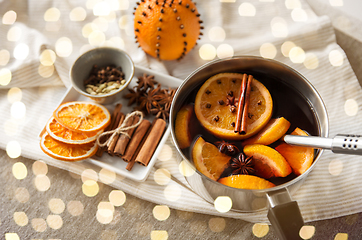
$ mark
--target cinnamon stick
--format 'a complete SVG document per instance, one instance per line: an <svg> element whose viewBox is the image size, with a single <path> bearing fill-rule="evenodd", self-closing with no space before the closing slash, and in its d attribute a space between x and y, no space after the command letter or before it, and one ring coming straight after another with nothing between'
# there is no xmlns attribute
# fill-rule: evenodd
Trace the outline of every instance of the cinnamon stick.
<svg viewBox="0 0 362 240"><path fill-rule="evenodd" d="M246 130L247 126L246 124L248 115L248 111L250 99L251 83L253 79L253 76L251 75L249 75L247 83L246 91L245 96L244 106L243 109L241 125L240 134L246 134Z"/></svg>
<svg viewBox="0 0 362 240"><path fill-rule="evenodd" d="M130 162L137 149L140 144L141 144L142 140L146 134L151 125L150 121L144 119L136 129L126 149L124 156L122 157L124 161Z"/></svg>
<svg viewBox="0 0 362 240"><path fill-rule="evenodd" d="M115 121L118 126L118 122L120 118L117 119L117 116L121 110L122 106L122 104L118 103L120 104L117 104L113 111L111 115L111 123L106 127L105 131L109 131L114 129ZM106 147L99 147L95 155L99 157L101 157L106 149ZM109 135L106 135L101 137L101 142L106 142L109 137Z"/></svg>
<svg viewBox="0 0 362 240"><path fill-rule="evenodd" d="M243 115L243 111L245 100L245 96L247 85L247 74L243 74L242 83L241 83L239 96L237 113L237 117L235 126L234 131L236 133L240 132L241 128L241 122L243 118L242 113Z"/></svg>
<svg viewBox="0 0 362 240"><path fill-rule="evenodd" d="M128 135L128 136L124 134L120 135L116 143L113 154L117 156L121 156L123 155L128 144L135 130L135 127L127 130L126 132ZM139 116L133 115L135 116L131 116L127 121L124 127L128 127L136 124L139 120Z"/></svg>
<svg viewBox="0 0 362 240"><path fill-rule="evenodd" d="M107 150L108 153L113 156L114 149L116 145L117 141L119 137L119 135L115 135L114 137L109 144ZM111 130L113 130L121 126L125 118L125 115L124 114L120 112L117 117L119 118L118 123L117 125L115 121L114 127L115 128Z"/></svg>
<svg viewBox="0 0 362 240"><path fill-rule="evenodd" d="M147 131L141 142L138 146L133 155L131 159L128 163L126 167L126 170L131 171L135 163L136 158L142 147L144 143L148 137L149 134L152 127L152 126L150 126ZM153 121L152 125L155 123Z"/></svg>
<svg viewBox="0 0 362 240"><path fill-rule="evenodd" d="M158 144L162 137L164 131L166 127L166 121L160 118L156 118L158 119L155 119L153 124L147 137L135 160L135 162L136 162L144 166L147 166Z"/></svg>

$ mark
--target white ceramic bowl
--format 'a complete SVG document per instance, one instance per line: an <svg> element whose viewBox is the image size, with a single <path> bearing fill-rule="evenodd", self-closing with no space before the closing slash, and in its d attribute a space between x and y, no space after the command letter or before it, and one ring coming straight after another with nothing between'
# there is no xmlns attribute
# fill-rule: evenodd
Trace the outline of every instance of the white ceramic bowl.
<svg viewBox="0 0 362 240"><path fill-rule="evenodd" d="M107 47L102 47L93 49L83 54L76 60L71 68L70 73L70 77L73 88L81 94L90 98L94 101L101 104L110 104L116 101L120 95L119 93L124 89L126 89L128 85L131 81L134 75L134 64L132 60L129 55L125 52L119 49ZM121 67L124 74L125 83L116 91L99 95L94 95L87 92L85 86L84 81L89 78L89 75L94 65L96 65L99 67L103 67L111 65L115 65L117 67Z"/></svg>

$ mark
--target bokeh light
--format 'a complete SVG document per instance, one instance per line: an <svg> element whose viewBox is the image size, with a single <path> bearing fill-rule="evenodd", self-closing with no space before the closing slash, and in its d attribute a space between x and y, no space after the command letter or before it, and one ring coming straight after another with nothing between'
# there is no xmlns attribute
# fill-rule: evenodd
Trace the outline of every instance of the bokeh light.
<svg viewBox="0 0 362 240"><path fill-rule="evenodd" d="M10 28L7 34L7 40L9 41L16 42L20 40L22 36L22 30L21 28L17 26L12 26L14 27Z"/></svg>
<svg viewBox="0 0 362 240"><path fill-rule="evenodd" d="M208 32L208 36L211 41L217 42L221 42L225 40L226 35L225 30L221 27L212 27Z"/></svg>
<svg viewBox="0 0 362 240"><path fill-rule="evenodd" d="M83 194L88 197L93 197L97 195L99 191L99 187L97 182L93 180L87 180L83 183L82 188Z"/></svg>
<svg viewBox="0 0 362 240"><path fill-rule="evenodd" d="M164 230L152 230L150 235L151 239L152 240L167 240L168 238L168 232Z"/></svg>
<svg viewBox="0 0 362 240"><path fill-rule="evenodd" d="M51 212L55 214L61 214L65 209L65 204L62 199L57 198L53 198L51 199L50 199L48 203L48 207Z"/></svg>
<svg viewBox="0 0 362 240"><path fill-rule="evenodd" d="M168 219L170 215L170 210L168 206L162 205L158 205L153 208L153 214L154 218L155 218L159 221L164 221Z"/></svg>
<svg viewBox="0 0 362 240"><path fill-rule="evenodd" d="M179 172L184 176L188 177L193 175L194 173L195 175L195 168L191 166L192 165L188 162L187 161L189 160L183 160L179 165Z"/></svg>
<svg viewBox="0 0 362 240"><path fill-rule="evenodd" d="M285 0L285 5L287 9L290 9L301 8L301 2L298 0Z"/></svg>
<svg viewBox="0 0 362 240"><path fill-rule="evenodd" d="M55 69L54 65L46 66L45 66L41 64L39 64L38 70L38 74L44 78L48 78L52 76L54 74L55 70Z"/></svg>
<svg viewBox="0 0 362 240"><path fill-rule="evenodd" d="M43 51L40 56L40 63L45 66L50 66L54 64L56 60L56 55L54 51L49 49L47 49Z"/></svg>
<svg viewBox="0 0 362 240"><path fill-rule="evenodd" d="M15 178L19 180L21 180L25 178L26 178L27 174L27 168L22 162L18 162L14 164L12 168L12 172Z"/></svg>
<svg viewBox="0 0 362 240"><path fill-rule="evenodd" d="M251 17L256 15L256 10L255 6L250 3L246 2L243 3L239 6L238 11L240 16L244 16Z"/></svg>
<svg viewBox="0 0 362 240"><path fill-rule="evenodd" d="M82 170L81 179L83 183L87 181L87 180L91 180L98 181L98 175L96 171L92 169L85 169L83 172Z"/></svg>
<svg viewBox="0 0 362 240"><path fill-rule="evenodd" d="M55 8L49 8L49 10L48 8L44 14L44 21L49 22L55 22L59 20L61 14L59 9Z"/></svg>
<svg viewBox="0 0 362 240"><path fill-rule="evenodd" d="M271 27L272 33L274 36L275 37L281 38L289 36L288 35L288 28L287 23L284 18L278 17L274 17L271 22Z"/></svg>
<svg viewBox="0 0 362 240"><path fill-rule="evenodd" d="M80 7L77 7L73 8L69 14L69 17L71 21L84 21L87 16L86 10L84 8Z"/></svg>
<svg viewBox="0 0 362 240"><path fill-rule="evenodd" d="M228 44L222 44L217 47L217 55L219 59L220 57L220 59L232 57L234 54L234 50L232 46Z"/></svg>
<svg viewBox="0 0 362 240"><path fill-rule="evenodd" d="M224 229L225 231L226 223L226 222L224 218L219 218L220 217L216 218L211 218L209 221L209 227L212 232L217 232L215 233L222 232Z"/></svg>
<svg viewBox="0 0 362 240"><path fill-rule="evenodd" d="M96 212L96 217L99 222L103 224L107 224L111 222L113 219L114 210L115 210L113 205L109 202L100 202L98 205L97 214Z"/></svg>
<svg viewBox="0 0 362 240"><path fill-rule="evenodd" d="M232 207L232 201L230 197L226 196L220 196L216 198L214 202L214 206L216 210L222 213L229 212Z"/></svg>
<svg viewBox="0 0 362 240"><path fill-rule="evenodd" d="M344 6L344 1L342 0L329 0L330 5L336 7L340 7Z"/></svg>
<svg viewBox="0 0 362 240"><path fill-rule="evenodd" d="M5 233L5 240L20 240L20 239L17 233L13 233L7 232L9 233Z"/></svg>
<svg viewBox="0 0 362 240"><path fill-rule="evenodd" d="M82 214L84 210L84 208L83 204L79 201L75 201L71 200L73 201L69 201L67 205L67 211L73 216L78 216Z"/></svg>
<svg viewBox="0 0 362 240"><path fill-rule="evenodd" d="M271 59L275 58L276 54L277 54L277 50L275 46L271 43L265 43L263 44L262 44L259 50L260 51L260 55L264 58Z"/></svg>
<svg viewBox="0 0 362 240"><path fill-rule="evenodd" d="M166 185L170 182L171 178L171 174L170 173L167 169L163 168L159 169L157 169L154 174L154 180L157 184L162 185Z"/></svg>
<svg viewBox="0 0 362 240"><path fill-rule="evenodd" d="M330 174L334 176L337 176L341 174L343 170L343 162L339 159L336 159L332 160L329 164L328 169Z"/></svg>
<svg viewBox="0 0 362 240"><path fill-rule="evenodd" d="M28 57L29 53L29 46L24 43L20 43L16 46L15 47L13 52L13 56L18 60L24 60Z"/></svg>
<svg viewBox="0 0 362 240"><path fill-rule="evenodd" d="M199 51L199 55L201 59L206 60L213 60L216 56L216 50L214 46L210 44L204 44L200 47Z"/></svg>
<svg viewBox="0 0 362 240"><path fill-rule="evenodd" d="M302 48L297 46L298 47L294 47L290 50L289 55L290 60L294 63L303 63L305 61L306 57L304 50Z"/></svg>
<svg viewBox="0 0 362 240"><path fill-rule="evenodd" d="M25 226L27 225L29 221L27 216L25 212L14 212L13 217L15 223L20 226Z"/></svg>
<svg viewBox="0 0 362 240"><path fill-rule="evenodd" d="M18 141L14 140L7 142L6 150L7 154L10 158L18 158L21 154L21 147Z"/></svg>
<svg viewBox="0 0 362 240"><path fill-rule="evenodd" d="M109 184L113 183L116 179L116 173L114 171L103 168L102 168L99 173L99 180L104 183L107 184Z"/></svg>
<svg viewBox="0 0 362 240"><path fill-rule="evenodd" d="M31 224L34 230L38 232L43 232L47 229L47 225L45 220L42 218L35 218L31 220Z"/></svg>
<svg viewBox="0 0 362 240"><path fill-rule="evenodd" d="M307 53L305 56L305 59L303 63L306 68L309 69L314 69L318 68L319 64L319 62L318 58L315 54L311 53Z"/></svg>
<svg viewBox="0 0 362 240"><path fill-rule="evenodd" d="M8 50L4 49L3 49L1 50L0 51L0 66L4 66L7 65L10 59L10 54Z"/></svg>
<svg viewBox="0 0 362 240"><path fill-rule="evenodd" d="M34 162L32 166L32 170L35 176L36 175L46 175L48 172L48 167L46 163L42 161L38 160Z"/></svg>
<svg viewBox="0 0 362 240"><path fill-rule="evenodd" d="M338 50L332 50L329 54L329 60L332 66L339 67L337 66L342 66L344 61L342 53Z"/></svg>
<svg viewBox="0 0 362 240"><path fill-rule="evenodd" d="M306 22L308 20L308 16L306 12L303 9L299 8L294 8L291 13L292 19L297 22Z"/></svg>
<svg viewBox="0 0 362 240"><path fill-rule="evenodd" d="M73 46L72 42L69 38L65 37L62 37L58 39L55 44L55 49L58 56L63 57L67 57L71 54L73 50Z"/></svg>
<svg viewBox="0 0 362 240"><path fill-rule="evenodd" d="M123 191L119 190L112 190L109 195L109 199L110 203L114 205L115 206L122 206L126 201L126 195Z"/></svg>
<svg viewBox="0 0 362 240"><path fill-rule="evenodd" d="M10 70L7 68L3 68L1 69L0 70L0 85L5 86L9 84L12 78L12 74Z"/></svg>
<svg viewBox="0 0 362 240"><path fill-rule="evenodd" d="M348 99L345 101L344 108L345 112L347 116L353 116L357 115L359 107L357 101L354 99Z"/></svg>
<svg viewBox="0 0 362 240"><path fill-rule="evenodd" d="M49 190L49 189L51 185L50 179L45 175L37 175L34 180L34 184L37 190L41 192L45 192L45 191Z"/></svg>
<svg viewBox="0 0 362 240"><path fill-rule="evenodd" d="M337 233L334 238L334 240L348 240L349 238L348 239L348 234L346 233Z"/></svg>
<svg viewBox="0 0 362 240"><path fill-rule="evenodd" d="M17 13L15 11L11 10L7 11L3 16L2 19L2 23L5 25L10 25L14 24L17 18Z"/></svg>
<svg viewBox="0 0 362 240"><path fill-rule="evenodd" d="M173 156L172 149L170 146L171 145L165 144L162 148L160 152L157 157L158 159L159 160L163 162L170 160L172 157Z"/></svg>
<svg viewBox="0 0 362 240"><path fill-rule="evenodd" d="M93 8L93 14L96 16L105 16L109 15L111 10L109 4L107 2L103 1L100 1L96 3Z"/></svg>
<svg viewBox="0 0 362 240"><path fill-rule="evenodd" d="M178 201L181 196L181 189L179 185L173 184L169 184L164 190L164 194L165 198L169 201L174 202Z"/></svg>
<svg viewBox="0 0 362 240"><path fill-rule="evenodd" d="M12 103L10 111L11 115L11 117L16 118L14 119L19 119L23 118L26 114L26 107L24 103L20 101L15 101L17 102Z"/></svg>
<svg viewBox="0 0 362 240"><path fill-rule="evenodd" d="M10 88L7 95L7 100L8 98L9 103L12 103L21 101L22 97L22 91L21 89L17 87L12 87L14 88Z"/></svg>
<svg viewBox="0 0 362 240"><path fill-rule="evenodd" d="M25 203L30 199L30 195L27 189L22 187L20 187L16 189L14 195L17 201L21 203Z"/></svg>
<svg viewBox="0 0 362 240"><path fill-rule="evenodd" d="M61 217L62 216L56 215L48 215L46 221L47 225L51 228L56 230L61 228L63 225L63 221Z"/></svg>
<svg viewBox="0 0 362 240"><path fill-rule="evenodd" d="M263 223L257 223L253 225L252 230L252 231L254 235L255 236L259 238L261 238L267 235L269 231L269 226L267 224Z"/></svg>
<svg viewBox="0 0 362 240"><path fill-rule="evenodd" d="M302 239L311 239L315 233L315 227L313 226L306 225L304 226L300 229L299 234Z"/></svg>

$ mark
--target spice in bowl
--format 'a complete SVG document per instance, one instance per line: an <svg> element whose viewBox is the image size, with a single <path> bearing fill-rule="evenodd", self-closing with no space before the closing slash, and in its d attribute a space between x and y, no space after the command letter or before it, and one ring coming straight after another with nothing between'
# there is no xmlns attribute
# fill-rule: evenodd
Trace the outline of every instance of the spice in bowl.
<svg viewBox="0 0 362 240"><path fill-rule="evenodd" d="M87 93L94 95L102 95L117 91L118 89L126 83L124 76L125 76L120 66L116 67L115 65L111 65L103 67L98 67L97 65L93 65L88 78L84 82L85 87Z"/></svg>

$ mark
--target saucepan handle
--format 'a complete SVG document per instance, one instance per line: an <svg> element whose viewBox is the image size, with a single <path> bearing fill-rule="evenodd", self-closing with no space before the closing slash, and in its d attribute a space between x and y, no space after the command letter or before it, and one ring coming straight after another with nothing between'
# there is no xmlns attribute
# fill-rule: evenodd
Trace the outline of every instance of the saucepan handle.
<svg viewBox="0 0 362 240"><path fill-rule="evenodd" d="M272 226L277 233L281 239L288 240L302 239L299 233L304 224L304 221L297 203L296 201L292 201L288 191L284 189L276 191L266 194L270 204L270 208L267 216Z"/></svg>

